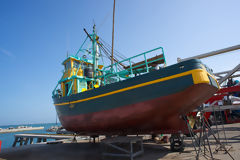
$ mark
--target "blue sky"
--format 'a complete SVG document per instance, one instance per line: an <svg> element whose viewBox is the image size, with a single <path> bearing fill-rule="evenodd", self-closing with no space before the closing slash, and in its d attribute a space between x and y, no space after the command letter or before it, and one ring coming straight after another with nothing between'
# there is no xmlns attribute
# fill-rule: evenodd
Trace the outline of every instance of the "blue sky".
<svg viewBox="0 0 240 160"><path fill-rule="evenodd" d="M1 75L0 82L0 125L27 123L31 123L54 122L56 117L55 109L52 103L51 93L60 77L62 68L61 63L66 57L66 52L75 53L78 49L85 37L84 28L91 32L93 23L97 25L98 35L111 45L112 12L113 0L49 0L0 0L0 71ZM156 47L161 46L164 48L168 65L176 63L177 57L184 58L215 50L220 49L234 45L240 44L240 23L239 19L240 15L240 1L236 0L203 0L199 1L185 0L116 0L115 39L115 48L119 51L127 56L131 56ZM235 52L202 60L216 72L227 70L232 68L240 62L239 50Z"/></svg>

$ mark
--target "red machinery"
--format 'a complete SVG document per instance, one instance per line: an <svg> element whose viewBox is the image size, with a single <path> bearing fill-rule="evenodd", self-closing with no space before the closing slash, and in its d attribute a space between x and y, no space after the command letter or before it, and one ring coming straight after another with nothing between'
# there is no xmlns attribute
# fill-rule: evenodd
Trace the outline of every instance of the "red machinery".
<svg viewBox="0 0 240 160"><path fill-rule="evenodd" d="M211 106L216 108L215 111L219 111L219 107L216 106L219 106L219 102L221 102L220 104L224 106L227 105L228 107L224 109L224 107L221 107L220 110L224 116L225 123L238 123L240 122L240 118L231 118L232 116L232 110L238 110L238 108L236 108L240 105L232 104L231 98L229 96L237 92L239 92L240 94L240 86L231 86L233 87L228 87L220 89L215 95L205 102L205 104L209 104ZM205 117L208 121L211 115L212 115L212 111L206 111L204 114ZM191 115L195 117L196 117L197 113L198 112L192 112L188 114L188 116ZM240 101L239 102L240 104Z"/></svg>

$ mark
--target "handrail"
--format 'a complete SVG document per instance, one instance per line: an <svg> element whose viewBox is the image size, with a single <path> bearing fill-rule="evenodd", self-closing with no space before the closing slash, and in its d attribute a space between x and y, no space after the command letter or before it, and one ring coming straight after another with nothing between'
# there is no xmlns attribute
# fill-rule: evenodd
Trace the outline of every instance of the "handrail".
<svg viewBox="0 0 240 160"><path fill-rule="evenodd" d="M129 77L122 76L125 75L129 74L132 75L134 74L134 70L145 65L146 65L146 72L149 72L149 64L160 60L163 60L164 65L166 65L165 57L164 52L162 47L157 47L157 48L147 51L129 58L127 58L123 60L103 68L103 73L102 75L97 77L98 78L103 78L104 85L106 85L106 79L109 77L118 77L118 80L121 80L121 78L129 78ZM161 49L161 55L163 56L156 58L158 59L148 59L146 58L146 54L154 51L158 50ZM144 60L143 63L140 63L132 64L132 59L140 56L144 56ZM123 62L127 63L129 64L128 68L124 68L123 70L120 70L117 68L118 64L122 63Z"/></svg>
<svg viewBox="0 0 240 160"><path fill-rule="evenodd" d="M157 50L162 49L163 52L163 48L161 47L157 47L157 48L147 51L137 55L123 60L113 64L114 65L117 64L127 61L131 60L132 59L140 56L154 51ZM105 67L103 68L108 68L112 66L113 65L108 65L110 66Z"/></svg>
<svg viewBox="0 0 240 160"><path fill-rule="evenodd" d="M115 75L119 74L117 75L122 75L120 74L126 71L129 71L130 69L134 69L139 67L143 65L146 65L144 64L140 64L142 65L138 65L131 68L131 67L125 70L123 70L119 72L106 75L98 76L99 77L107 77ZM155 60L153 60L145 63L147 64L157 61L161 59L165 59L164 58L160 58ZM131 73L132 73L132 72L131 71Z"/></svg>
<svg viewBox="0 0 240 160"><path fill-rule="evenodd" d="M112 72L111 76L114 75L118 75L127 70L131 70L131 74L133 74L133 69L140 67L144 65L146 65L147 73L149 70L148 64L152 63L159 60L164 60L164 64L165 62L165 58L164 54L163 49L162 47L158 47L158 48L153 49L146 52L141 53L141 54L131 57L121 61L114 64L112 64L116 66L120 63L125 62L123 61L128 61L128 62L130 66L128 69L121 71L120 71L116 73ZM161 49L162 51L162 55L163 55L162 57L151 61L147 61L146 56L146 54L152 52L156 50L158 50ZM132 66L132 64L131 59L144 55L145 63L140 64L135 66ZM106 67L105 66L103 70L104 72L109 71L109 70L111 66L112 65ZM105 75L101 76L104 78L107 76Z"/></svg>

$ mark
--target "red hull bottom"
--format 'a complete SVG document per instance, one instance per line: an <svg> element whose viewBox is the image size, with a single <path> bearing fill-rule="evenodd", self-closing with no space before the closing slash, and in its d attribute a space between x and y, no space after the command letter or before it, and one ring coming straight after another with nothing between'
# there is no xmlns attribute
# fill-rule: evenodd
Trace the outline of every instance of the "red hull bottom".
<svg viewBox="0 0 240 160"><path fill-rule="evenodd" d="M108 135L121 134L142 134L165 133L176 133L180 131L183 133L187 133L187 127L180 115L184 115L203 103L217 91L217 88L214 87L207 84L197 84L192 86L181 92L174 94L150 100L109 110L80 115L68 116L61 116L60 120L62 124L67 130L79 133L85 135L97 135L104 134Z"/></svg>

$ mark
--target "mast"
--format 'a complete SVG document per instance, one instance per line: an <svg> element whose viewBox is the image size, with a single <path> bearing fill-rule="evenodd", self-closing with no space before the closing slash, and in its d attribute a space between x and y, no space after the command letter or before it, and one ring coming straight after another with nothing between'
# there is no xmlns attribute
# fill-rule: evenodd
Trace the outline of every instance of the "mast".
<svg viewBox="0 0 240 160"><path fill-rule="evenodd" d="M84 31L87 35L90 40L91 40L92 44L92 52L93 68L93 72L94 76L93 76L95 80L96 74L96 69L98 68L97 64L98 66L98 62L99 56L97 52L97 37L95 29L95 25L94 23L93 30L93 34L88 34L88 33L84 27Z"/></svg>
<svg viewBox="0 0 240 160"><path fill-rule="evenodd" d="M112 49L111 53L112 51L111 58L111 66L112 64L111 68L113 68L113 59L114 61L113 56L114 42L114 24L115 10L115 0L114 0L113 9L113 19L112 32Z"/></svg>
<svg viewBox="0 0 240 160"><path fill-rule="evenodd" d="M93 27L92 42L92 48L93 62L93 75L95 76L93 76L95 80L96 72L97 71L95 71L97 67L96 64L97 64L96 60L97 62L96 57L97 59L96 50L96 38L95 27L95 23Z"/></svg>

